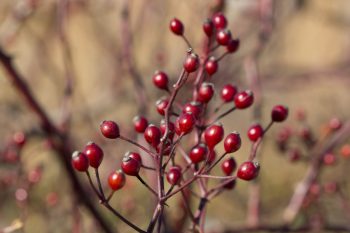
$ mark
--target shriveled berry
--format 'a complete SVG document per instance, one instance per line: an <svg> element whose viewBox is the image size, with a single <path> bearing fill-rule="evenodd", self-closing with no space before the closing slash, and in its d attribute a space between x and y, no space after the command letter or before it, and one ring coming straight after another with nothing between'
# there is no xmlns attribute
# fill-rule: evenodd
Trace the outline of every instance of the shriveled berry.
<svg viewBox="0 0 350 233"><path fill-rule="evenodd" d="M197 70L197 69L199 65L199 60L198 55L194 54L195 53L190 53L185 60L185 61L183 65L184 68L186 72L191 73Z"/></svg>
<svg viewBox="0 0 350 233"><path fill-rule="evenodd" d="M197 120L198 118L202 112L202 104L200 102L196 101L191 101L193 102L187 103L183 106L182 112L185 113L192 113L193 117L194 116Z"/></svg>
<svg viewBox="0 0 350 233"><path fill-rule="evenodd" d="M106 120L100 124L100 130L103 135L107 138L111 139L115 139L119 137L120 136L119 127L114 121Z"/></svg>
<svg viewBox="0 0 350 233"><path fill-rule="evenodd" d="M245 180L249 181L257 177L259 173L260 167L259 163L257 162L248 161L243 163L242 163L238 169L237 173L237 177L243 180Z"/></svg>
<svg viewBox="0 0 350 233"><path fill-rule="evenodd" d="M215 29L214 30L214 25L211 19L206 19L203 23L203 30L208 37L210 37L213 33Z"/></svg>
<svg viewBox="0 0 350 233"><path fill-rule="evenodd" d="M239 48L240 42L240 40L236 39L231 39L226 46L226 48L227 52L232 53L236 52Z"/></svg>
<svg viewBox="0 0 350 233"><path fill-rule="evenodd" d="M236 86L229 84L227 84L222 88L221 93L221 98L225 103L229 102L233 100L238 91Z"/></svg>
<svg viewBox="0 0 350 233"><path fill-rule="evenodd" d="M212 98L214 94L214 85L211 83L203 82L199 88L198 93L197 100L200 102L204 103L208 103Z"/></svg>
<svg viewBox="0 0 350 233"><path fill-rule="evenodd" d="M120 189L124 187L126 181L126 177L124 173L120 170L117 170L109 175L108 179L108 183L110 188L115 191Z"/></svg>
<svg viewBox="0 0 350 233"><path fill-rule="evenodd" d="M216 36L216 40L218 43L219 44L224 46L228 45L232 38L231 37L231 33L230 31L225 29L226 30L221 30L217 32Z"/></svg>
<svg viewBox="0 0 350 233"><path fill-rule="evenodd" d="M179 166L172 166L174 167L170 167L169 172L168 172L166 177L168 182L172 185L178 185L182 178L182 174L181 169Z"/></svg>
<svg viewBox="0 0 350 233"><path fill-rule="evenodd" d="M272 121L277 122L281 122L285 120L288 116L288 108L282 105L276 105L278 106L274 106L271 112L271 117Z"/></svg>
<svg viewBox="0 0 350 233"><path fill-rule="evenodd" d="M221 163L221 168L224 173L228 176L229 176L233 173L237 166L235 159L232 157L229 158L223 161L222 165Z"/></svg>
<svg viewBox="0 0 350 233"><path fill-rule="evenodd" d="M206 143L210 150L211 149L213 148L223 139L224 135L224 131L223 127L220 123L216 123L206 128L204 134L204 138Z"/></svg>
<svg viewBox="0 0 350 233"><path fill-rule="evenodd" d="M207 156L208 152L208 149L206 145L202 143L197 145L192 148L189 154L190 160L191 158L192 163L196 164L200 162L205 160Z"/></svg>
<svg viewBox="0 0 350 233"><path fill-rule="evenodd" d="M166 73L161 71L156 71L152 78L153 80L154 85L160 89L167 90L168 90L168 77Z"/></svg>
<svg viewBox="0 0 350 233"><path fill-rule="evenodd" d="M146 129L144 133L144 137L147 142L154 147L157 147L158 143L159 144L161 136L161 133L159 128L152 124L150 124Z"/></svg>
<svg viewBox="0 0 350 233"><path fill-rule="evenodd" d="M240 136L238 132L235 131L227 135L224 141L224 148L226 153L231 153L235 152L240 149L241 145L241 140Z"/></svg>
<svg viewBox="0 0 350 233"><path fill-rule="evenodd" d="M102 149L96 144L93 142L89 142L85 147L83 153L88 156L90 165L91 166L95 168L98 168L100 165L103 159L104 154Z"/></svg>
<svg viewBox="0 0 350 233"><path fill-rule="evenodd" d="M156 102L156 107L159 114L164 116L165 115L165 111L169 103L170 102L166 99L161 99Z"/></svg>
<svg viewBox="0 0 350 233"><path fill-rule="evenodd" d="M136 159L130 156L129 155L130 152L127 152L124 156L121 164L121 168L125 174L132 176L137 176L141 167L141 163Z"/></svg>
<svg viewBox="0 0 350 233"><path fill-rule="evenodd" d="M85 154L78 151L74 151L72 155L72 164L75 169L79 171L84 172L88 170L89 166L89 160L87 156Z"/></svg>
<svg viewBox="0 0 350 233"><path fill-rule="evenodd" d="M182 113L178 118L178 123L179 129L181 133L186 134L192 131L193 128L195 124L195 119L193 115L194 114L188 113Z"/></svg>
<svg viewBox="0 0 350 233"><path fill-rule="evenodd" d="M144 132L148 125L148 121L145 117L141 116L136 116L133 118L133 122L135 131L140 132L138 133L142 133Z"/></svg>
<svg viewBox="0 0 350 233"><path fill-rule="evenodd" d="M182 22L176 18L173 18L170 22L170 26L169 26L171 31L175 34L180 36L183 35L184 31L184 27Z"/></svg>
<svg viewBox="0 0 350 233"><path fill-rule="evenodd" d="M234 98L234 101L236 108L240 109L244 109L249 107L253 104L254 98L253 92L249 90L246 90L236 94Z"/></svg>
<svg viewBox="0 0 350 233"><path fill-rule="evenodd" d="M256 141L263 136L264 131L261 125L256 123L256 124L251 125L249 129L248 128L248 132L247 134L249 139L254 142Z"/></svg>
<svg viewBox="0 0 350 233"><path fill-rule="evenodd" d="M215 14L214 14L212 18L213 23L215 27L215 28L220 29L222 29L226 27L227 25L227 20L223 13L219 12Z"/></svg>
<svg viewBox="0 0 350 233"><path fill-rule="evenodd" d="M206 72L210 75L212 75L217 72L218 68L218 64L217 60L213 57L210 57L205 64L205 68Z"/></svg>

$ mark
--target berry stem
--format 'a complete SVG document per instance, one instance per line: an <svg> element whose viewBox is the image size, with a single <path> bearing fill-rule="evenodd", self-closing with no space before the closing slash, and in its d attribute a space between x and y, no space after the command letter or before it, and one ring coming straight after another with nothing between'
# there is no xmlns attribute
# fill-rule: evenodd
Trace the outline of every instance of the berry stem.
<svg viewBox="0 0 350 233"><path fill-rule="evenodd" d="M95 173L98 186L100 194L102 195L100 196L104 199L101 201L105 201L106 200L105 195L103 191L103 190L99 174L99 172L98 168L95 168Z"/></svg>
<svg viewBox="0 0 350 233"><path fill-rule="evenodd" d="M184 40L188 47L188 48L192 48L192 47L189 41L185 35L182 35L183 40Z"/></svg>
<svg viewBox="0 0 350 233"><path fill-rule="evenodd" d="M181 190L181 193L183 198L183 202L186 209L192 221L196 220L195 219L194 215L192 211L189 203L185 193L184 190Z"/></svg>
<svg viewBox="0 0 350 233"><path fill-rule="evenodd" d="M146 152L146 153L150 155L154 158L157 156L151 151L146 148L138 143L130 139L125 137L125 136L120 135L119 139L120 138L122 140L129 142L129 143L134 145L138 147L142 150Z"/></svg>
<svg viewBox="0 0 350 233"><path fill-rule="evenodd" d="M136 176L141 183L150 191L157 197L158 195L158 193L149 186L140 176L141 175L138 175Z"/></svg>
<svg viewBox="0 0 350 233"><path fill-rule="evenodd" d="M170 161L174 158L175 152L174 154L177 145L180 141L184 135L185 134L181 134L173 144L172 148L170 152L170 154L168 158L164 164L163 167L164 171Z"/></svg>
<svg viewBox="0 0 350 233"><path fill-rule="evenodd" d="M266 127L263 132L264 135L269 129L270 129L274 122L272 121L270 121L270 122Z"/></svg>
<svg viewBox="0 0 350 233"><path fill-rule="evenodd" d="M156 171L156 168L150 167L145 165L141 165L142 168L149 170Z"/></svg>
<svg viewBox="0 0 350 233"><path fill-rule="evenodd" d="M251 150L250 157L249 155L248 161L250 161L254 160L257 154L257 152L258 148L262 141L263 137L264 136L260 137L257 141L253 143Z"/></svg>
<svg viewBox="0 0 350 233"><path fill-rule="evenodd" d="M197 175L197 177L201 178L205 178L220 179L225 180L230 179L236 176L216 176L210 175L200 174L202 175Z"/></svg>
<svg viewBox="0 0 350 233"><path fill-rule="evenodd" d="M108 203L113 196L115 192L114 189L108 196L106 199L106 203L107 201Z"/></svg>
<svg viewBox="0 0 350 233"><path fill-rule="evenodd" d="M232 112L237 108L235 106L229 109L223 113L217 116L214 120L208 122L211 122L204 127L206 127L216 122Z"/></svg>
<svg viewBox="0 0 350 233"><path fill-rule="evenodd" d="M90 185L93 189L93 190L100 200L102 202L103 202L103 198L95 186L91 178L89 171L86 171L86 174L88 178Z"/></svg>
<svg viewBox="0 0 350 233"><path fill-rule="evenodd" d="M224 53L217 58L217 62L218 62L222 59L228 54L230 53L226 52Z"/></svg>
<svg viewBox="0 0 350 233"><path fill-rule="evenodd" d="M205 172L205 173L209 173L213 167L214 168L227 154L226 152L220 156L219 159L217 159L214 163L209 166L209 167Z"/></svg>

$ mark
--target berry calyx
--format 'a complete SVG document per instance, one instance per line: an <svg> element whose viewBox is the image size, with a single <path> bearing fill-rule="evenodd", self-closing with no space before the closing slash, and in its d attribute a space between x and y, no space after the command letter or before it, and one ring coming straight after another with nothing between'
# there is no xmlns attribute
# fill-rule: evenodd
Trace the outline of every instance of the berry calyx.
<svg viewBox="0 0 350 233"><path fill-rule="evenodd" d="M223 139L224 135L224 131L223 127L220 123L216 123L212 125L208 127L207 127L204 133L204 138L206 143L210 150L211 149L213 148Z"/></svg>
<svg viewBox="0 0 350 233"><path fill-rule="evenodd" d="M226 48L227 52L231 53L235 53L239 48L240 44L240 40L238 39L231 39L226 46Z"/></svg>
<svg viewBox="0 0 350 233"><path fill-rule="evenodd" d="M161 132L159 128L152 124L150 124L146 129L144 133L144 137L147 142L151 145L156 148L160 141L161 136Z"/></svg>
<svg viewBox="0 0 350 233"><path fill-rule="evenodd" d="M196 71L199 66L199 60L198 55L197 55L194 53L190 53L185 60L184 64L183 65L184 68L186 72L191 73L195 71Z"/></svg>
<svg viewBox="0 0 350 233"><path fill-rule="evenodd" d="M227 135L224 141L224 148L226 153L231 153L235 152L240 149L241 145L241 140L240 136L238 132L235 131Z"/></svg>
<svg viewBox="0 0 350 233"><path fill-rule="evenodd" d="M102 149L96 144L93 142L89 142L85 147L83 152L89 159L89 163L91 167L97 168L99 167L103 159L104 154Z"/></svg>
<svg viewBox="0 0 350 233"><path fill-rule="evenodd" d="M147 127L148 125L148 121L145 117L141 116L135 116L133 119L134 128L136 132L143 133Z"/></svg>
<svg viewBox="0 0 350 233"><path fill-rule="evenodd" d="M215 27L215 28L220 29L222 29L226 27L227 25L227 20L223 13L219 12L215 14L214 14L212 18L213 23Z"/></svg>
<svg viewBox="0 0 350 233"><path fill-rule="evenodd" d="M281 122L285 120L288 116L288 108L282 105L276 105L278 106L274 106L271 112L271 117L272 121L277 122Z"/></svg>
<svg viewBox="0 0 350 233"><path fill-rule="evenodd" d="M170 21L170 25L169 26L171 31L176 35L182 36L184 32L184 27L182 22L176 18L174 18Z"/></svg>
<svg viewBox="0 0 350 233"><path fill-rule="evenodd" d="M243 180L249 181L252 180L258 176L260 168L260 166L258 162L247 161L247 162L242 163L238 169L237 173L237 177Z"/></svg>
<svg viewBox="0 0 350 233"><path fill-rule="evenodd" d="M212 35L214 31L214 25L211 19L206 19L203 23L203 30L207 36L208 37L212 36Z"/></svg>
<svg viewBox="0 0 350 233"><path fill-rule="evenodd" d="M249 107L253 104L254 98L253 92L249 90L245 90L235 95L234 100L234 101L236 108L241 109L245 109Z"/></svg>
<svg viewBox="0 0 350 233"><path fill-rule="evenodd" d="M217 43L224 46L228 45L232 38L231 37L231 32L228 30L225 29L223 30L218 31L216 35L216 39Z"/></svg>
<svg viewBox="0 0 350 233"><path fill-rule="evenodd" d="M256 141L263 136L264 132L264 131L261 125L256 123L256 124L251 125L249 129L248 130L247 134L249 139L254 142Z"/></svg>
<svg viewBox="0 0 350 233"><path fill-rule="evenodd" d="M170 167L169 172L168 172L166 177L168 182L172 185L178 185L182 178L182 174L181 169L179 166L172 166L174 167Z"/></svg>
<svg viewBox="0 0 350 233"><path fill-rule="evenodd" d="M214 94L214 85L211 83L203 82L199 88L198 93L197 100L200 102L204 103L208 103L212 98Z"/></svg>
<svg viewBox="0 0 350 233"><path fill-rule="evenodd" d="M141 167L141 163L138 161L138 157L134 158L136 156L130 156L130 153L132 152L127 152L124 156L121 164L121 168L124 173L131 176L137 176Z"/></svg>
<svg viewBox="0 0 350 233"><path fill-rule="evenodd" d="M165 111L169 103L170 102L166 99L161 99L156 102L156 107L159 114L164 116L165 115Z"/></svg>
<svg viewBox="0 0 350 233"><path fill-rule="evenodd" d="M126 181L126 177L124 173L120 170L117 170L109 175L108 179L108 183L110 188L115 191L120 189L124 187Z"/></svg>
<svg viewBox="0 0 350 233"><path fill-rule="evenodd" d="M72 164L74 168L78 171L83 172L87 171L89 167L89 160L87 156L85 154L78 151L74 151L72 155Z"/></svg>
<svg viewBox="0 0 350 233"><path fill-rule="evenodd" d="M225 103L229 102L233 100L238 91L236 86L229 84L227 84L222 88L221 93L221 98Z"/></svg>
<svg viewBox="0 0 350 233"><path fill-rule="evenodd" d="M119 137L120 136L119 127L114 121L106 120L100 124L100 130L103 135L107 138L111 139L115 139Z"/></svg>
<svg viewBox="0 0 350 233"><path fill-rule="evenodd" d="M208 152L208 149L206 145L202 143L197 145L192 148L189 154L190 160L191 158L192 163L196 164L200 162L205 160L207 156Z"/></svg>
<svg viewBox="0 0 350 233"><path fill-rule="evenodd" d="M212 75L217 72L218 68L218 64L217 60L213 57L210 57L207 62L206 61L205 68L206 72L210 75Z"/></svg>
<svg viewBox="0 0 350 233"><path fill-rule="evenodd" d="M188 113L184 113L178 117L178 121L179 131L184 134L191 132L195 124L195 119L193 115L194 114Z"/></svg>
<svg viewBox="0 0 350 233"><path fill-rule="evenodd" d="M235 159L232 157L231 157L227 159L221 164L221 168L223 172L224 172L226 176L230 176L233 173L237 166Z"/></svg>
<svg viewBox="0 0 350 233"><path fill-rule="evenodd" d="M161 71L156 71L152 78L154 85L160 89L167 90L168 90L168 77L166 73Z"/></svg>
<svg viewBox="0 0 350 233"><path fill-rule="evenodd" d="M200 102L196 101L191 101L193 102L187 103L183 106L182 112L185 113L192 113L193 117L194 116L197 120L198 118L202 112L202 106Z"/></svg>

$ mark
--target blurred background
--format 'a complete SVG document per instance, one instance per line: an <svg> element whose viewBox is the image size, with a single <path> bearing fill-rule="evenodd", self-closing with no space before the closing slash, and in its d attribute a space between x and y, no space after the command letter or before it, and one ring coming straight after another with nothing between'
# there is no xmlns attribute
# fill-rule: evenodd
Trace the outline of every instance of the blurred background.
<svg viewBox="0 0 350 233"><path fill-rule="evenodd" d="M241 39L239 52L222 59L218 73L212 79L218 89L227 83L234 83L241 89L250 88L254 80L260 80L262 101L261 114L253 114L253 109L231 114L223 120L226 132L238 130L244 139L242 149L234 155L239 163L245 161L249 155L250 143L245 135L248 128L253 121L258 120L264 125L268 125L271 107L277 104L287 105L290 110L290 117L286 123L274 126L267 136L259 155L262 168L259 180L261 187L261 222L275 224L282 223L283 211L292 195L296 182L304 176L308 163L298 162L292 163L285 153L278 150L275 139L283 127L290 126L292 130L300 130L296 116L305 113L308 125L317 139L325 125L334 117L344 122L349 119L350 88L350 1L344 0L321 1L317 0L262 1L256 0L194 0L190 1L178 0L129 0L0 0L0 48L13 57L14 64L29 86L33 94L53 122L68 132L73 149L81 149L90 139L101 144L105 152L105 159L101 167L101 175L105 181L109 173L118 168L124 152L134 148L122 142L112 143L103 139L99 133L99 123L106 118L118 121L122 132L132 138L138 138L133 131L132 118L139 113L146 114L150 122L158 124L161 118L155 110L154 102L166 94L152 86L152 76L155 70L165 70L173 83L179 75L187 48L181 38L173 35L168 28L169 22L174 16L184 22L186 35L196 51L201 51L205 37L202 28L202 23L213 11L222 10L227 17L233 37ZM0 149L2 156L0 167L0 230L10 226L19 226L15 232L102 232L97 226L89 211L74 198L74 192L64 169L52 147L51 142L45 138L38 118L25 103L1 66L0 71ZM239 182L234 190L225 193L210 203L207 213L207 229L220 231L225 228L245 224L250 186L245 182ZM130 178L127 184L127 188L117 194L112 201L113 206L142 227L146 227L154 207L150 196L136 179ZM346 224L350 216L349 208L342 208L347 199L327 195L297 219L302 224L322 210L322 218L334 224ZM350 196L350 188L347 184L349 161L339 156L340 145L334 151L337 161L333 166L325 168L320 177L320 184L336 181L341 183L346 197ZM21 131L27 135L26 143L18 154L4 155L10 141L21 136ZM97 207L110 225L122 232L133 232L103 208ZM175 200L169 204L175 206L167 210L174 219L182 217ZM95 203L99 202L88 187L85 194ZM87 184L86 176L78 174L82 183ZM217 152L224 150L220 145ZM184 91L183 98L189 98ZM217 55L221 54L223 50L218 50Z"/></svg>

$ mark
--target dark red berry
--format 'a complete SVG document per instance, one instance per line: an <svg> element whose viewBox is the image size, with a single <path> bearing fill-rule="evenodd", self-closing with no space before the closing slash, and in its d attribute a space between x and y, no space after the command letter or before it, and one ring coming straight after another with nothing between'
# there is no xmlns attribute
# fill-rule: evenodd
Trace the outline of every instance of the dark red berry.
<svg viewBox="0 0 350 233"><path fill-rule="evenodd" d="M174 167L170 167L169 172L168 172L166 177L168 182L172 185L177 185L181 181L182 175L181 168L177 166L172 166Z"/></svg>
<svg viewBox="0 0 350 233"><path fill-rule="evenodd" d="M124 156L124 157L127 156L134 159L140 163L141 166L142 164L142 158L140 154L136 152L127 152Z"/></svg>
<svg viewBox="0 0 350 233"><path fill-rule="evenodd" d="M236 183L236 179L235 179L231 181L225 185L224 186L225 189L231 190L235 187Z"/></svg>
<svg viewBox="0 0 350 233"><path fill-rule="evenodd" d="M271 117L272 121L277 122L281 122L285 120L288 116L288 108L284 106L280 105L276 105L278 106L274 106L271 112Z"/></svg>
<svg viewBox="0 0 350 233"><path fill-rule="evenodd" d="M211 19L206 19L203 24L203 30L208 37L209 37L213 34L214 30L214 25Z"/></svg>
<svg viewBox="0 0 350 233"><path fill-rule="evenodd" d="M168 78L167 74L161 71L156 71L152 78L153 80L154 85L160 89L167 90L168 90Z"/></svg>
<svg viewBox="0 0 350 233"><path fill-rule="evenodd" d="M156 102L156 107L159 114L164 116L165 115L165 111L169 103L170 102L166 99L161 99Z"/></svg>
<svg viewBox="0 0 350 233"><path fill-rule="evenodd" d="M210 150L211 149L213 148L223 139L224 135L224 131L223 127L220 123L216 123L206 128L205 132L204 133L204 138L206 143Z"/></svg>
<svg viewBox="0 0 350 233"><path fill-rule="evenodd" d="M168 139L172 140L175 134L175 124L173 122L169 121L168 124ZM161 133L161 135L164 136L166 130L166 126L164 118L162 121L161 119L160 128L159 126Z"/></svg>
<svg viewBox="0 0 350 233"><path fill-rule="evenodd" d="M199 59L197 55L193 53L190 53L187 57L185 61L183 66L186 72L190 73L196 71L199 65Z"/></svg>
<svg viewBox="0 0 350 233"><path fill-rule="evenodd" d="M221 93L221 97L223 101L227 103L228 102L232 101L237 93L238 91L236 86L229 84L227 84L222 88Z"/></svg>
<svg viewBox="0 0 350 233"><path fill-rule="evenodd" d="M260 167L259 163L257 162L248 161L243 163L242 163L238 169L237 173L237 177L243 180L247 180L248 181L253 179L257 177L259 173Z"/></svg>
<svg viewBox="0 0 350 233"><path fill-rule="evenodd" d="M247 91L243 91L235 95L234 100L234 101L236 108L240 109L244 109L249 107L253 104L254 98L253 92L249 90L245 90Z"/></svg>
<svg viewBox="0 0 350 233"><path fill-rule="evenodd" d="M249 139L254 142L256 141L263 136L264 131L261 125L259 124L253 124L253 126L252 124L248 130L247 134Z"/></svg>
<svg viewBox="0 0 350 233"><path fill-rule="evenodd" d="M237 165L235 159L232 157L231 157L227 159L221 164L221 168L224 173L228 176L229 176L233 173L236 168Z"/></svg>
<svg viewBox="0 0 350 233"><path fill-rule="evenodd" d="M183 108L182 112L185 113L192 113L195 118L198 119L198 118L202 112L202 107L201 103L196 101L191 101L193 102L187 103L183 106Z"/></svg>
<svg viewBox="0 0 350 233"><path fill-rule="evenodd" d="M227 52L232 53L236 52L239 48L240 42L240 40L236 39L231 39L226 46L226 48Z"/></svg>
<svg viewBox="0 0 350 233"><path fill-rule="evenodd" d="M119 170L110 174L108 178L108 183L110 188L115 191L120 189L124 187L126 180L125 174L120 170Z"/></svg>
<svg viewBox="0 0 350 233"><path fill-rule="evenodd" d="M103 135L107 138L111 139L115 139L119 137L120 136L119 127L114 121L104 120L100 125L100 130Z"/></svg>
<svg viewBox="0 0 350 233"><path fill-rule="evenodd" d="M141 163L136 159L131 156L129 156L130 152L127 152L124 156L121 164L121 168L125 174L132 176L137 176L141 167Z"/></svg>
<svg viewBox="0 0 350 233"><path fill-rule="evenodd" d="M220 29L222 29L226 27L227 25L227 20L223 13L219 12L215 14L214 14L212 18L213 23L215 27L215 28Z"/></svg>
<svg viewBox="0 0 350 233"><path fill-rule="evenodd" d="M14 142L16 146L20 147L24 146L24 145L26 142L26 135L22 132L16 132L13 136L13 142Z"/></svg>
<svg viewBox="0 0 350 233"><path fill-rule="evenodd" d="M218 68L218 64L217 60L213 57L210 57L207 61L205 65L205 68L206 72L210 75L212 75L217 72Z"/></svg>
<svg viewBox="0 0 350 233"><path fill-rule="evenodd" d="M241 140L240 136L238 132L235 131L227 135L224 141L224 148L226 153L231 153L235 152L240 149L241 145Z"/></svg>
<svg viewBox="0 0 350 233"><path fill-rule="evenodd" d="M144 133L144 137L146 141L154 147L157 147L160 141L161 135L160 129L154 125L150 124L146 129Z"/></svg>
<svg viewBox="0 0 350 233"><path fill-rule="evenodd" d="M211 83L203 82L199 88L198 93L197 100L200 102L204 103L208 103L210 101L214 94L214 85Z"/></svg>
<svg viewBox="0 0 350 233"><path fill-rule="evenodd" d="M72 154L72 164L75 169L79 171L84 172L88 170L89 166L89 160L87 156L83 153L76 151Z"/></svg>
<svg viewBox="0 0 350 233"><path fill-rule="evenodd" d="M91 166L95 168L98 168L100 165L103 159L104 154L102 149L96 144L93 142L89 142L85 147L83 153L88 156L90 165Z"/></svg>
<svg viewBox="0 0 350 233"><path fill-rule="evenodd" d="M179 129L181 133L186 134L190 132L193 128L195 124L195 119L193 115L194 114L188 113L184 113L178 117L178 123Z"/></svg>
<svg viewBox="0 0 350 233"><path fill-rule="evenodd" d="M137 116L133 118L133 122L135 131L140 132L138 133L143 133L147 127L148 125L148 121L145 117L141 116Z"/></svg>
<svg viewBox="0 0 350 233"><path fill-rule="evenodd" d="M224 46L228 45L231 40L231 32L228 30L221 30L217 32L216 36L216 40L218 43L219 44Z"/></svg>
<svg viewBox="0 0 350 233"><path fill-rule="evenodd" d="M183 35L184 31L184 27L181 21L176 18L173 18L170 22L170 28L173 33L177 35Z"/></svg>
<svg viewBox="0 0 350 233"><path fill-rule="evenodd" d="M196 164L200 162L205 160L207 156L208 152L208 149L206 145L202 143L201 144L194 146L191 150L189 154L190 160L191 158L192 163Z"/></svg>

